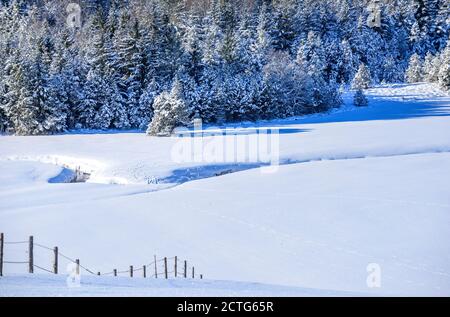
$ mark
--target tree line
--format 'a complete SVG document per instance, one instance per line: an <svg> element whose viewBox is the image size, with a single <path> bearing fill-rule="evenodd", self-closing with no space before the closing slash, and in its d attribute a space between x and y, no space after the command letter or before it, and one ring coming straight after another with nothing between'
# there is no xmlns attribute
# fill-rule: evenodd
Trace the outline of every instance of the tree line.
<svg viewBox="0 0 450 317"><path fill-rule="evenodd" d="M398 82L411 81L415 60L428 65L426 73L433 67L434 76L425 76L422 65L420 79L438 82L444 87L449 88L449 56L447 43L449 34L449 5L447 0L386 0L377 4L382 22L375 26L367 23L371 17L370 4L374 1L362 0L122 0L80 0L82 25L74 27L67 23L67 0L0 0L0 128L19 135L53 134L75 129L143 129L154 135L170 133L176 126L190 126L193 117L200 116L205 123L217 124L247 120L273 119L326 111L341 104L340 90L365 78L373 84Z"/></svg>

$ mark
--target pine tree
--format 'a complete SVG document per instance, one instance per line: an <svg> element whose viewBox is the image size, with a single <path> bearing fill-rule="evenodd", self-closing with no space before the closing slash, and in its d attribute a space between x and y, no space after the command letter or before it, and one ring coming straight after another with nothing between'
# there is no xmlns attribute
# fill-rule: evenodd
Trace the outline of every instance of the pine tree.
<svg viewBox="0 0 450 317"><path fill-rule="evenodd" d="M142 92L139 102L139 110L141 114L139 118L140 120L139 125L139 129L146 129L153 116L153 105L155 98L159 95L160 91L158 87L155 79L153 79Z"/></svg>
<svg viewBox="0 0 450 317"><path fill-rule="evenodd" d="M404 70L397 60L393 57L391 56L387 56L385 62L383 66L383 81L386 83L399 83L403 82L404 78Z"/></svg>
<svg viewBox="0 0 450 317"><path fill-rule="evenodd" d="M197 18L191 15L184 23L184 32L182 40L182 54L180 58L180 64L187 72L189 76L193 78L196 83L200 83L201 78L204 67L203 55L203 51L201 45L201 41L200 37L201 29L199 22Z"/></svg>
<svg viewBox="0 0 450 317"><path fill-rule="evenodd" d="M156 136L161 135L170 135L176 127L189 125L189 118L190 114L183 98L182 86L179 80L175 79L173 86L170 92L165 91L158 96L156 98L153 105L154 113L153 119L148 128L147 134Z"/></svg>
<svg viewBox="0 0 450 317"><path fill-rule="evenodd" d="M0 134L4 133L8 128L8 121L5 113L1 105L0 107Z"/></svg>
<svg viewBox="0 0 450 317"><path fill-rule="evenodd" d="M405 76L408 83L416 83L422 81L423 77L422 70L422 63L419 55L417 54L413 54L410 59L409 61L409 65L407 70Z"/></svg>
<svg viewBox="0 0 450 317"><path fill-rule="evenodd" d="M438 78L435 78L434 68L434 64L435 56L429 52L428 52L425 58L422 68L423 79L428 82L433 82Z"/></svg>
<svg viewBox="0 0 450 317"><path fill-rule="evenodd" d="M338 82L345 83L349 83L354 77L357 70L358 63L357 59L353 53L350 43L345 39L341 44L341 49L342 55L339 61L340 63L340 71L337 76Z"/></svg>
<svg viewBox="0 0 450 317"><path fill-rule="evenodd" d="M195 74L196 73L191 73L186 69L182 65L177 74L176 79L178 83L182 99L184 100L185 106L187 110L190 114L196 113L200 113L200 100L199 85L191 74Z"/></svg>
<svg viewBox="0 0 450 317"><path fill-rule="evenodd" d="M140 99L143 92L147 69L145 52L144 51L142 40L142 36L139 23L135 20L132 30L123 40L121 47L121 51L120 55L123 62L121 66L123 75L122 76L123 86L126 91L126 112L128 113L129 123L132 127L141 128L145 125L141 120L147 116L147 108L141 108Z"/></svg>
<svg viewBox="0 0 450 317"><path fill-rule="evenodd" d="M153 13L152 30L153 42L151 50L151 67L154 67L153 75L158 85L162 87L170 87L173 79L177 71L182 51L180 38L176 27L172 21L170 15L169 8L165 8L161 5L156 5Z"/></svg>
<svg viewBox="0 0 450 317"><path fill-rule="evenodd" d="M26 34L29 36L28 41L20 43L8 64L6 87L7 94L6 95L7 102L6 111L15 133L22 135L31 135L46 134L65 131L66 127L67 109L62 95L59 91L60 87L60 82L56 80L56 76L52 76L50 69L53 62L54 46L48 30L48 25L44 23L41 34ZM31 28L35 27L35 12L30 12L30 14L25 22L27 27ZM27 55L20 55L21 51L25 48L27 49Z"/></svg>
<svg viewBox="0 0 450 317"><path fill-rule="evenodd" d="M106 121L102 127L104 129L112 128L117 129L127 129L131 126L128 118L126 102L125 98L121 89L117 84L113 84L109 83L107 89L107 99L105 103L100 107L99 121L104 120ZM106 124L109 120L109 125Z"/></svg>
<svg viewBox="0 0 450 317"><path fill-rule="evenodd" d="M58 90L61 95L61 100L67 108L67 129L73 129L77 125L79 113L77 111L78 105L82 102L83 96L83 84L86 80L86 63L80 56L80 51L76 44L76 34L69 31L62 34L59 38L60 40L57 46L57 52L52 65L52 75L59 84Z"/></svg>
<svg viewBox="0 0 450 317"><path fill-rule="evenodd" d="M442 52L441 61L441 67L438 76L439 83L441 87L445 90L450 91L450 39L447 43L446 49Z"/></svg>
<svg viewBox="0 0 450 317"><path fill-rule="evenodd" d="M415 0L417 7L415 14L414 14L416 21L412 38L414 51L422 57L429 51L435 54L436 50L436 44L440 42L443 34L437 32L437 20L440 0Z"/></svg>
<svg viewBox="0 0 450 317"><path fill-rule="evenodd" d="M441 0L435 21L434 44L437 51L442 51L446 46L446 41L448 40L450 33L450 25L449 21L450 3L445 0Z"/></svg>
<svg viewBox="0 0 450 317"><path fill-rule="evenodd" d="M293 19L295 15L294 12L294 8L291 1L278 1L276 7L275 5L272 13L273 17L274 28L270 34L272 39L272 44L275 50L285 50L291 52L292 47L295 40L296 36L295 28Z"/></svg>
<svg viewBox="0 0 450 317"><path fill-rule="evenodd" d="M35 102L35 97L40 98L39 93L35 94L29 78L26 74L25 67L21 65L15 65L13 70L11 68L9 75L16 81L15 85L10 85L8 94L6 95L9 102L6 106L6 113L11 123L16 135L31 135L43 133L42 126L39 121L39 103Z"/></svg>
<svg viewBox="0 0 450 317"><path fill-rule="evenodd" d="M91 69L86 79L83 89L83 98L76 108L78 115L78 121L77 128L98 129L107 129L110 125L111 121L111 117L101 117L98 115L103 105L107 103L108 96L107 95L108 86L103 77L95 70Z"/></svg>
<svg viewBox="0 0 450 317"><path fill-rule="evenodd" d="M441 67L442 63L441 58L441 54L437 54L434 58L432 62L432 66L431 67L430 72L428 75L428 80L431 82L438 82L439 78L439 74Z"/></svg>
<svg viewBox="0 0 450 317"><path fill-rule="evenodd" d="M367 89L371 87L372 81L371 75L369 70L366 66L365 64L361 63L359 67L358 71L355 76L352 83L352 88L355 89Z"/></svg>
<svg viewBox="0 0 450 317"><path fill-rule="evenodd" d="M251 44L250 48L252 52L252 56L260 72L264 66L267 62L267 59L272 49L272 43L270 35L272 23L268 15L268 4L264 1L260 8L258 13L256 30L254 42Z"/></svg>
<svg viewBox="0 0 450 317"><path fill-rule="evenodd" d="M354 105L357 107L364 107L368 106L368 101L362 89L358 89L355 94L354 97Z"/></svg>

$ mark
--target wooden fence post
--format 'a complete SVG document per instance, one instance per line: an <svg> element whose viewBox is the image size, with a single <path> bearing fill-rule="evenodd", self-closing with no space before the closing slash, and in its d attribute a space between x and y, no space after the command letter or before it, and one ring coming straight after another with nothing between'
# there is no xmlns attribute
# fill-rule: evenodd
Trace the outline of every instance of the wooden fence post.
<svg viewBox="0 0 450 317"><path fill-rule="evenodd" d="M187 278L187 262L185 259L184 264L184 278Z"/></svg>
<svg viewBox="0 0 450 317"><path fill-rule="evenodd" d="M146 278L146 267L144 264L143 269L143 278Z"/></svg>
<svg viewBox="0 0 450 317"><path fill-rule="evenodd" d="M154 264L155 276L156 280L158 278L157 265L157 258L155 254L154 259Z"/></svg>
<svg viewBox="0 0 450 317"><path fill-rule="evenodd" d="M80 275L80 260L78 259L76 259L76 275Z"/></svg>
<svg viewBox="0 0 450 317"><path fill-rule="evenodd" d="M34 266L33 249L34 240L33 236L30 236L29 239L29 273L34 273Z"/></svg>
<svg viewBox="0 0 450 317"><path fill-rule="evenodd" d="M196 268L192 267L192 279L195 279L195 269Z"/></svg>
<svg viewBox="0 0 450 317"><path fill-rule="evenodd" d="M132 279L133 275L133 266L130 266L130 276Z"/></svg>
<svg viewBox="0 0 450 317"><path fill-rule="evenodd" d="M177 261L178 259L176 255L175 257L174 269L175 271L175 278L177 278Z"/></svg>
<svg viewBox="0 0 450 317"><path fill-rule="evenodd" d="M165 275L165 279L168 279L168 271L167 267L168 269L167 264L167 257L165 257L164 260L164 265Z"/></svg>
<svg viewBox="0 0 450 317"><path fill-rule="evenodd" d="M58 274L58 247L55 247L54 250L54 259L53 268L54 274Z"/></svg>
<svg viewBox="0 0 450 317"><path fill-rule="evenodd" d="M3 252L4 246L4 234L2 233L0 233L0 277L3 276L3 256L4 250Z"/></svg>
<svg viewBox="0 0 450 317"><path fill-rule="evenodd" d="M114 277L117 277L117 269L114 269L113 272Z"/></svg>

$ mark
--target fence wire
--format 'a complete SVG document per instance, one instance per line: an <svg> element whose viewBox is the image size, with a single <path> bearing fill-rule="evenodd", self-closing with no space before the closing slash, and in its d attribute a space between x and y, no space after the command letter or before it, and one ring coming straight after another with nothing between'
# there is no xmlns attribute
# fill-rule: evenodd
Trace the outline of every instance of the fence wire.
<svg viewBox="0 0 450 317"><path fill-rule="evenodd" d="M147 276L151 278L168 277L171 275L174 277L185 278L189 278L189 274L193 268L191 267L186 269L186 276L183 268L185 261L175 256L173 257L167 257L158 259L138 268L133 268L133 273L143 271L145 266ZM77 265L86 272L92 275L109 276L115 274L117 275L122 274L131 274L131 269L123 271L115 270L107 273L99 274L77 262L78 261L62 253L58 250L56 253L58 257L60 257L72 263ZM50 247L33 241L33 246L49 251L54 252L56 247ZM29 244L30 240L26 241L3 241L3 245L12 245ZM19 265L30 264L30 261L8 261L4 260L3 264ZM177 260L178 267L181 267L182 271L174 270L168 271L167 268L175 266L174 262L169 265L169 261L173 262L176 258ZM33 267L48 273L54 274L53 270L42 267L33 263ZM24 254L29 254L28 250L24 250ZM167 266L164 264L167 260ZM153 271L156 267L156 273Z"/></svg>
<svg viewBox="0 0 450 317"><path fill-rule="evenodd" d="M5 240L4 244L7 245L12 245L17 244L15 245L20 244L27 244L30 242L28 241L11 242L6 242Z"/></svg>
<svg viewBox="0 0 450 317"><path fill-rule="evenodd" d="M28 261L24 262L20 261L3 261L4 264L29 264L29 263Z"/></svg>
<svg viewBox="0 0 450 317"><path fill-rule="evenodd" d="M55 273L51 270L46 269L37 265L33 265L33 267L49 273L53 274Z"/></svg>

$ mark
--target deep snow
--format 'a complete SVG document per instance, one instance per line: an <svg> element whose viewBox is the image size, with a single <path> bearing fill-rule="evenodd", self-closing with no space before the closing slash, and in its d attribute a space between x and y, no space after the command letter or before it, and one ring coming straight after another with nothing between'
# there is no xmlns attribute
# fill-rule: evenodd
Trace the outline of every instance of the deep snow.
<svg viewBox="0 0 450 317"><path fill-rule="evenodd" d="M42 296L63 297L84 297L88 296L105 297L115 296L152 297L258 297L280 296L285 297L304 296L302 297L319 296L331 297L340 296L365 296L365 294L332 291L268 285L262 284L224 281L196 280L160 280L101 277L93 277L87 276L82 278L80 287L68 287L64 276L37 275L37 276L15 275L3 278L0 284L0 295L9 297L24 296L38 297Z"/></svg>
<svg viewBox="0 0 450 317"><path fill-rule="evenodd" d="M67 255L80 258L86 266L102 272L148 263L154 255L186 258L209 279L255 282L276 285L380 295L450 295L450 183L445 175L450 174L450 98L430 84L383 86L369 91L370 108L356 110L348 105L351 96L346 96L347 105L334 113L287 120L257 123L257 127L278 127L280 131L280 156L282 165L275 174L261 173L256 164L241 165L238 169L253 168L224 176L191 181L221 172L216 166L207 168L200 163L177 164L170 159L171 148L178 138L152 138L136 133L84 135L73 134L47 137L0 137L0 231L5 232L9 241L22 240L32 233L41 244L58 245ZM91 184L48 184L49 180L61 174L62 167L44 163L56 163L92 173ZM21 276L0 280L6 296L22 289L22 293L34 294L40 283ZM382 271L382 288L373 290L367 287L367 265L378 263ZM201 294L240 294L240 287L231 287L223 293L202 286ZM249 287L247 294L286 294L270 288ZM20 246L9 246L6 255L18 258L27 256ZM152 295L158 291L137 285L130 295ZM50 265L50 255L41 252L37 257L42 265ZM241 124L242 135L253 133L256 125ZM25 273L25 268L8 266L5 274ZM170 182L147 185L155 177ZM45 287L43 293L51 296L58 292ZM180 294L169 287L164 294ZM310 294L296 289L292 294ZM223 170L238 168L224 165ZM94 289L91 294L103 295Z"/></svg>

